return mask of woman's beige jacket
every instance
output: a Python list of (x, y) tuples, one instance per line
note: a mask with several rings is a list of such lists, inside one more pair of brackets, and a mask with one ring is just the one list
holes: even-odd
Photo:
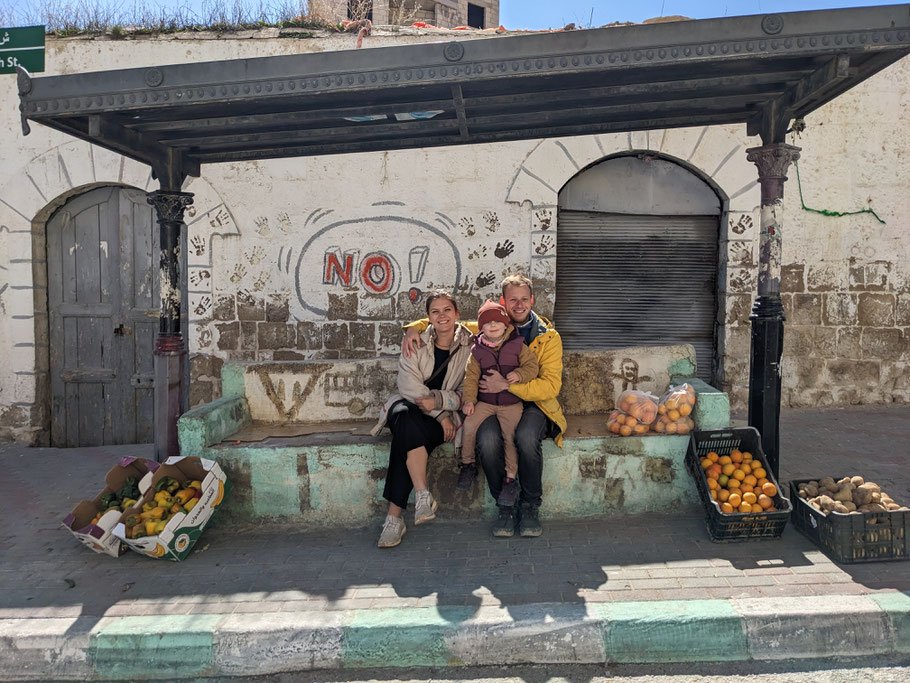
[(432, 374), (435, 362), (434, 343), (436, 335), (431, 324), (421, 335), (422, 346), (407, 359), (402, 353), (399, 359), (399, 369), (397, 379), (398, 393), (391, 396), (382, 407), (379, 418), (371, 432), (375, 437), (386, 424), (388, 411), (392, 405), (403, 398), (412, 402), (419, 398), (432, 395), (435, 400), (435, 408), (427, 414), (441, 422), (446, 417), (451, 417), (456, 427), (455, 447), (460, 447), (461, 439), (461, 417), (458, 411), (461, 405), (462, 386), (467, 362), (473, 341), (473, 334), (464, 326), (457, 323), (454, 338), (450, 351), (453, 356), (447, 365), (441, 390), (429, 390), (425, 383)]

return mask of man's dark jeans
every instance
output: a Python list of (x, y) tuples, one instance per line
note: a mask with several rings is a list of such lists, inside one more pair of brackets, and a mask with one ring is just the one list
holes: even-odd
[[(542, 490), (542, 441), (550, 435), (552, 430), (552, 423), (534, 403), (525, 402), (522, 416), (515, 433), (515, 441), (518, 453), (518, 479), (520, 487), (520, 503), (537, 507), (541, 504)], [(497, 418), (493, 416), (484, 421), (478, 428), (475, 447), (475, 451), (484, 471), (490, 492), (494, 499), (498, 499), (505, 475), (505, 468), (503, 438)]]

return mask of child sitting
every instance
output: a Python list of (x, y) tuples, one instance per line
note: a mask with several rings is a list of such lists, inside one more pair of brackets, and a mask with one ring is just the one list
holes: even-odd
[(510, 384), (527, 382), (537, 377), (539, 368), (537, 359), (514, 328), (504, 307), (488, 299), (480, 309), (478, 319), (479, 332), (471, 349), (464, 378), (462, 412), (467, 416), (463, 426), (462, 461), (457, 489), (469, 489), (476, 475), (475, 442), (478, 427), (489, 417), (495, 414), (501, 427), (504, 444), (506, 477), (497, 504), (502, 507), (513, 507), (518, 493), (516, 478), (518, 467), (518, 455), (514, 440), (515, 431), (523, 411), (522, 400), (507, 390), (495, 393), (477, 393), (480, 376), (493, 370), (498, 371)]

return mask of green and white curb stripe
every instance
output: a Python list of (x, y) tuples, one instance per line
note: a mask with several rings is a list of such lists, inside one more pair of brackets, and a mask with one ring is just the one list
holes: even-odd
[(768, 660), (910, 653), (910, 594), (884, 593), (871, 596), (842, 596), (589, 604), (538, 604), (503, 607), (438, 607), (264, 614), (198, 615), (0, 619), (0, 679), (118, 680), (190, 678), (200, 676), (249, 676), (320, 669), (394, 668), (539, 663), (637, 663)]

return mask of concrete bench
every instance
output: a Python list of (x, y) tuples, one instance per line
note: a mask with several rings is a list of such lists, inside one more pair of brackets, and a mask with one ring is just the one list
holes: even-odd
[[(299, 361), (260, 363), (226, 363), (222, 370), (223, 397), (183, 414), (178, 425), (181, 453), (217, 459), (235, 485), (220, 517), (239, 522), (281, 521), (316, 527), (362, 525), (383, 514), (386, 506), (381, 495), (390, 439), (387, 431), (378, 437), (368, 435), (380, 405), (394, 389), (397, 360), (388, 358), (352, 361)], [(698, 429), (724, 428), (730, 424), (729, 400), (724, 393), (695, 378), (694, 352), (691, 345), (566, 353), (561, 400), (569, 419), (562, 450), (549, 440), (544, 442), (544, 518), (561, 518), (694, 508), (697, 494), (683, 464), (689, 436), (650, 435), (620, 438), (606, 431), (605, 421), (616, 397), (629, 385), (658, 394), (670, 385), (686, 381), (694, 386), (698, 398), (693, 416)], [(476, 518), (493, 513), (494, 507), (482, 476), (472, 492), (456, 492), (457, 465), (452, 446), (446, 443), (432, 454), (428, 469), (429, 485), (442, 506), (440, 518)]]

